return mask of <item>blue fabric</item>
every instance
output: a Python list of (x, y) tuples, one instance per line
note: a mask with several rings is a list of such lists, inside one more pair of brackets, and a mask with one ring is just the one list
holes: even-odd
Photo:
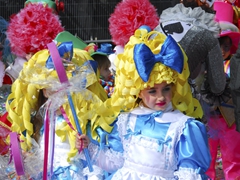
[[(208, 140), (206, 136), (203, 135), (206, 134), (206, 129), (204, 125), (201, 122), (194, 120), (189, 119), (187, 122), (182, 135), (176, 149), (179, 158), (178, 159), (178, 167), (196, 169), (200, 174), (204, 174), (208, 168), (203, 169), (199, 169), (199, 165), (201, 167), (207, 167), (210, 165), (211, 157), (209, 151), (206, 147), (208, 147)], [(206, 158), (201, 158), (204, 157)]]
[(123, 146), (121, 142), (117, 128), (117, 124), (115, 124), (111, 132), (112, 133), (108, 133), (100, 128), (97, 128), (97, 132), (100, 138), (100, 149), (104, 149), (106, 147), (114, 150), (115, 151), (119, 152), (123, 152)]
[[(197, 173), (201, 175), (202, 179), (207, 179), (205, 173), (208, 168), (210, 164), (211, 158), (208, 148), (208, 142), (206, 134), (206, 129), (204, 125), (200, 122), (192, 119), (188, 119), (186, 123), (179, 141), (176, 145), (176, 153), (178, 157), (177, 164), (178, 168), (186, 168), (193, 169)], [(151, 119), (149, 115), (137, 115), (137, 118), (135, 126), (134, 132), (129, 129), (127, 130), (127, 134), (123, 137), (127, 138), (132, 135), (135, 136), (141, 135), (158, 139), (159, 141), (159, 152), (161, 152), (164, 144), (170, 147), (170, 143), (173, 139), (170, 137), (166, 137), (169, 128), (172, 123), (160, 123), (156, 121)], [(110, 139), (109, 138), (107, 143), (112, 144), (108, 148), (114, 149), (116, 151), (122, 150), (119, 152), (123, 151), (122, 147), (122, 143), (117, 132), (117, 126), (115, 123), (113, 132), (114, 136)], [(106, 179), (111, 179), (113, 174)], [(157, 116), (156, 113), (151, 117)], [(102, 131), (101, 134), (105, 134)], [(112, 139), (114, 143), (111, 143)], [(161, 113), (158, 114), (161, 115)]]
[(184, 57), (182, 52), (179, 46), (174, 39), (170, 36), (168, 36), (162, 46), (161, 50), (159, 54), (153, 54), (150, 48), (144, 44), (143, 43), (135, 45), (134, 50), (134, 61), (139, 75), (144, 82), (148, 82), (149, 76), (155, 64), (155, 63), (160, 62), (165, 65), (180, 73), (182, 72), (183, 68), (184, 61)]
[(52, 179), (61, 180), (68, 180), (72, 179), (72, 172), (77, 173), (79, 172), (77, 171), (81, 170), (75, 165), (72, 165), (64, 167), (59, 167), (54, 170)]

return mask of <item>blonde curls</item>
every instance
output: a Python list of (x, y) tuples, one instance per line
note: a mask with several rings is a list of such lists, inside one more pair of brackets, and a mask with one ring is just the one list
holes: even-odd
[[(50, 69), (46, 68), (46, 62), (49, 56), (49, 50), (41, 50), (32, 56), (29, 61), (25, 63), (23, 68), (19, 75), (18, 79), (12, 84), (11, 94), (9, 96), (6, 103), (6, 108), (8, 112), (8, 118), (12, 125), (11, 130), (18, 133), (23, 141), (21, 145), (24, 150), (31, 148), (31, 137), (40, 137), (34, 133), (39, 130), (39, 127), (33, 127), (37, 124), (41, 127), (42, 123), (33, 123), (34, 120), (33, 117), (39, 109), (40, 105), (38, 104), (41, 100), (39, 95), (42, 89), (46, 89), (50, 88), (58, 83), (60, 84), (57, 73), (54, 69)], [(86, 132), (86, 125), (88, 120), (87, 113), (91, 109), (93, 105), (91, 105), (94, 101), (97, 104), (101, 103), (105, 100), (103, 96), (99, 97), (98, 95), (102, 94), (106, 94), (104, 90), (101, 86), (97, 80), (96, 75), (93, 73), (86, 77), (87, 78), (87, 82), (86, 86), (91, 90), (86, 89), (84, 93), (85, 97), (90, 98), (87, 100), (83, 100), (82, 91), (71, 94), (79, 119), (79, 121), (84, 133)], [(81, 66), (88, 60), (93, 60), (87, 51), (82, 50), (78, 49), (74, 49), (72, 59), (73, 65)], [(65, 123), (64, 128), (56, 130), (58, 135), (64, 139), (68, 136), (71, 140), (75, 132)], [(66, 102), (63, 106), (72, 124), (75, 124), (73, 119), (69, 105)], [(66, 73), (69, 79), (72, 77), (71, 68), (66, 67)], [(74, 147), (74, 141), (70, 142), (72, 150)], [(83, 119), (79, 118), (83, 117)]]
[(118, 55), (115, 60), (116, 70), (115, 84), (114, 91), (111, 98), (106, 101), (103, 105), (99, 106), (100, 111), (96, 110), (97, 117), (92, 119), (93, 123), (92, 131), (94, 138), (95, 132), (95, 127), (101, 127), (110, 133), (111, 129), (110, 123), (111, 125), (121, 111), (129, 111), (138, 105), (137, 101), (140, 91), (148, 87), (152, 87), (156, 84), (160, 83), (165, 82), (169, 84), (171, 83), (175, 84), (174, 89), (172, 101), (173, 107), (178, 109), (184, 113), (190, 116), (197, 118), (201, 118), (203, 114), (202, 109), (198, 100), (194, 99), (191, 92), (190, 87), (188, 83), (189, 71), (187, 60), (187, 58), (183, 50), (182, 51), (184, 58), (184, 66), (183, 71), (180, 75), (174, 70), (160, 63), (156, 63), (153, 68), (151, 72), (149, 80), (146, 82), (143, 81), (139, 75), (136, 69), (133, 57), (134, 48), (136, 44), (143, 43), (149, 47), (154, 54), (159, 53), (164, 42), (166, 38), (165, 35), (155, 31), (149, 33), (145, 30), (137, 30), (134, 35), (130, 38), (129, 42), (125, 45), (123, 53)]

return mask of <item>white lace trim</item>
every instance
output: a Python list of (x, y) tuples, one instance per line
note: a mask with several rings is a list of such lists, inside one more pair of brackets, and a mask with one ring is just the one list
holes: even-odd
[(189, 7), (185, 7), (182, 3), (180, 3), (175, 6), (170, 8), (165, 9), (160, 16), (160, 23), (166, 22), (169, 21), (179, 21), (192, 23), (194, 25), (198, 27), (201, 27), (208, 30), (212, 32), (215, 37), (218, 37), (220, 28), (219, 23), (218, 24), (215, 20), (215, 14), (205, 12), (201, 7), (197, 7), (193, 9)]
[(112, 178), (114, 180), (130, 179), (129, 180), (135, 179), (140, 180), (140, 179), (147, 180), (173, 180), (176, 178), (172, 177), (168, 178), (169, 177), (164, 177), (152, 175), (146, 174), (141, 172), (137, 172), (128, 168), (124, 168), (123, 166), (123, 168), (117, 171)]
[(121, 113), (118, 117), (117, 126), (118, 124), (118, 130), (119, 136), (122, 140), (124, 138), (122, 137), (126, 134), (124, 133), (127, 132), (127, 128), (130, 128), (126, 125), (128, 124), (128, 119), (129, 113)]
[(201, 175), (195, 172), (196, 171), (190, 168), (180, 168), (179, 171), (174, 172), (174, 175), (178, 177), (178, 180), (202, 180)]

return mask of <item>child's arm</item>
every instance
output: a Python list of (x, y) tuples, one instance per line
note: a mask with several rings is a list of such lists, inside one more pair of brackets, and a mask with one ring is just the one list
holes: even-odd
[(195, 120), (189, 119), (186, 123), (185, 127), (178, 143), (176, 147), (176, 152), (178, 156), (178, 169), (175, 173), (179, 179), (183, 180), (192, 179), (198, 180), (203, 179), (206, 177), (205, 173), (209, 167), (211, 159), (208, 144), (207, 134), (205, 126), (200, 122)]
[[(92, 159), (93, 164), (101, 168), (109, 173), (113, 173), (123, 165), (123, 156), (122, 151), (121, 141), (118, 135), (116, 125), (115, 127), (111, 133), (107, 133), (100, 128), (98, 128), (97, 132), (98, 132), (100, 139), (112, 139), (105, 143), (101, 143), (97, 145), (96, 144), (96, 143), (91, 142), (89, 137), (85, 135), (77, 135), (75, 145), (77, 149), (86, 148), (88, 148)], [(112, 145), (113, 143), (114, 141), (114, 146)]]

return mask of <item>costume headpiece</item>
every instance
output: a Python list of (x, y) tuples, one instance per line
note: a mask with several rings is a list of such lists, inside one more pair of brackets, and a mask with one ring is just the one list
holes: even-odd
[[(92, 129), (95, 130), (95, 128), (99, 126), (107, 131), (111, 131), (111, 125), (121, 111), (129, 111), (138, 105), (138, 98), (140, 91), (148, 87), (153, 87), (155, 84), (165, 82), (169, 84), (175, 83), (172, 102), (174, 107), (191, 116), (201, 118), (203, 114), (201, 107), (198, 101), (192, 97), (192, 94), (188, 82), (189, 72), (186, 55), (174, 40), (170, 37), (167, 38), (161, 33), (154, 31), (149, 32), (143, 29), (138, 29), (135, 33), (124, 47), (123, 53), (117, 55), (115, 61), (116, 67), (116, 71), (114, 91), (111, 97), (104, 102), (103, 106), (99, 106), (91, 119), (93, 124)], [(143, 47), (145, 51), (142, 51)], [(146, 66), (147, 61), (147, 68)]]
[(119, 45), (123, 46), (127, 43), (129, 39), (140, 26), (145, 25), (149, 26), (151, 29), (155, 28), (158, 24), (159, 16), (158, 16), (156, 8), (148, 1), (150, 0), (122, 0), (121, 2), (116, 5), (114, 12), (110, 15), (109, 22), (109, 30), (112, 37), (112, 41), (117, 45)]
[[(87, 102), (96, 100), (97, 104), (103, 102), (97, 97), (98, 90), (96, 85), (94, 89), (89, 88), (96, 83), (100, 86), (95, 74), (87, 60), (91, 59), (87, 51), (77, 49), (73, 49), (72, 42), (65, 42), (58, 44), (58, 45), (58, 50), (63, 62), (69, 82), (68, 86), (60, 83), (59, 80), (58, 75), (54, 67), (52, 59), (47, 49), (42, 50), (34, 54), (28, 62), (24, 66), (18, 77), (12, 86), (12, 91), (8, 98), (6, 107), (8, 112), (8, 118), (12, 125), (12, 131), (21, 134), (21, 139), (25, 141), (21, 143), (24, 150), (31, 145), (31, 137), (34, 133), (33, 129), (33, 125), (31, 120), (31, 116), (38, 111), (39, 95), (41, 89), (47, 89), (55, 93), (48, 98), (51, 102), (51, 109), (55, 111), (57, 109), (62, 105), (72, 124), (74, 124), (73, 115), (72, 117), (70, 107), (64, 96), (66, 89), (72, 94), (72, 99), (79, 117), (84, 116), (91, 106), (95, 104)], [(74, 133), (66, 122), (60, 127), (56, 127), (56, 132), (64, 140), (68, 135), (70, 141), (73, 140)], [(86, 127), (87, 119), (83, 118), (80, 123), (84, 133)], [(69, 143), (74, 147), (73, 142)], [(90, 91), (86, 89), (92, 89)]]
[(232, 42), (231, 53), (235, 53), (238, 47), (238, 44), (240, 40), (240, 33), (238, 27), (233, 24), (233, 17), (234, 13), (233, 6), (230, 4), (226, 2), (225, 2), (218, 1), (214, 2), (214, 9), (216, 12), (216, 21), (219, 22), (220, 28), (221, 28), (221, 32), (219, 36), (221, 37), (225, 36), (229, 36), (231, 38)]
[(109, 55), (114, 53), (113, 49), (112, 44), (108, 43), (103, 43), (99, 46), (101, 47), (99, 48), (93, 53), (90, 55), (93, 56), (95, 54), (105, 55)]
[(55, 38), (56, 41), (59, 42), (66, 42), (71, 41), (73, 43), (73, 47), (76, 48), (81, 49), (83, 50), (87, 45), (83, 40), (67, 31), (63, 31), (59, 33), (58, 33), (56, 37)]
[(50, 0), (28, 0), (25, 2), (25, 6), (26, 6), (31, 3), (31, 4), (36, 3), (43, 4), (41, 5), (48, 6), (50, 8), (54, 9), (55, 11), (56, 9), (56, 3), (54, 1)]
[(62, 26), (58, 16), (52, 12), (52, 9), (47, 6), (45, 6), (41, 3), (30, 3), (22, 9), (11, 19), (8, 28), (7, 32), (7, 36), (10, 42), (12, 53), (20, 57), (24, 57), (28, 54), (33, 54), (43, 49), (45, 49), (48, 43), (52, 42), (58, 33), (64, 30)]

